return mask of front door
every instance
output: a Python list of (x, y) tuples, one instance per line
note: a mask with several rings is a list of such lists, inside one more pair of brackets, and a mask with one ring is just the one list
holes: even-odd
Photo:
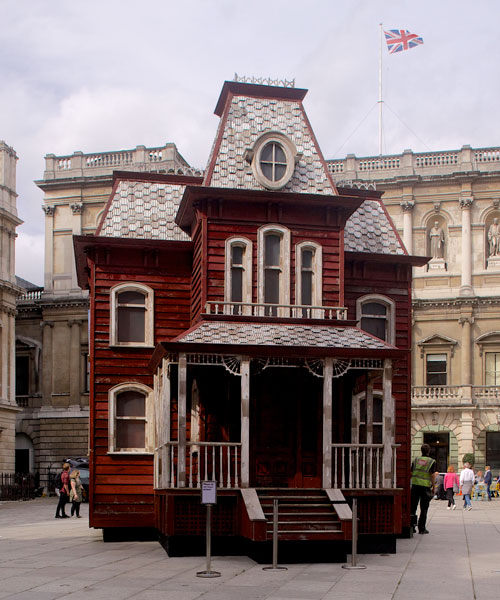
[(313, 376), (306, 369), (295, 367), (274, 367), (267, 369), (252, 378), (251, 385), (251, 485), (257, 487), (291, 487), (296, 488), (321, 487), (322, 431), (322, 380)]

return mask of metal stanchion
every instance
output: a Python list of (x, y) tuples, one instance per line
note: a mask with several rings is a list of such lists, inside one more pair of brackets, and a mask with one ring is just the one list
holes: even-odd
[(273, 501), (273, 559), (272, 557), (273, 563), (271, 567), (264, 567), (263, 570), (272, 571), (278, 571), (287, 570), (287, 568), (282, 566), (278, 566), (278, 499), (274, 498)]
[(212, 507), (211, 503), (206, 505), (207, 510), (206, 517), (206, 570), (196, 573), (197, 577), (206, 578), (213, 578), (220, 577), (222, 573), (211, 570), (211, 511)]
[(366, 565), (357, 565), (357, 539), (358, 531), (357, 508), (357, 499), (353, 497), (352, 510), (352, 542), (351, 565), (342, 565), (343, 569), (353, 570), (360, 569), (366, 569)]

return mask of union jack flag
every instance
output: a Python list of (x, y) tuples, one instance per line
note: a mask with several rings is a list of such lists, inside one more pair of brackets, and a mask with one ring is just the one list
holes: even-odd
[(423, 44), (423, 38), (415, 34), (410, 33), (408, 30), (401, 30), (393, 29), (388, 31), (384, 31), (389, 53), (394, 53), (410, 49), (419, 45)]

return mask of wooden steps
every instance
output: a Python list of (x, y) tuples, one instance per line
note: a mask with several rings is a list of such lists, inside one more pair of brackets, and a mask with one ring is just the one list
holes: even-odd
[(339, 540), (344, 539), (342, 525), (334, 508), (325, 491), (321, 489), (295, 489), (259, 488), (257, 494), (266, 519), (266, 531), (268, 540), (272, 540), (273, 528), (273, 500), (278, 499), (278, 536), (280, 540)]

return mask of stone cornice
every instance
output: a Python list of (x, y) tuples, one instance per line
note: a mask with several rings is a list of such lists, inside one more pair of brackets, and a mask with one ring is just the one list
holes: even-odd
[(470, 298), (471, 297), (458, 298), (460, 297), (444, 299), (416, 299), (412, 300), (412, 308), (432, 308), (437, 307), (442, 308), (455, 307), (465, 307), (476, 308), (482, 306), (500, 306), (500, 297), (476, 297)]

